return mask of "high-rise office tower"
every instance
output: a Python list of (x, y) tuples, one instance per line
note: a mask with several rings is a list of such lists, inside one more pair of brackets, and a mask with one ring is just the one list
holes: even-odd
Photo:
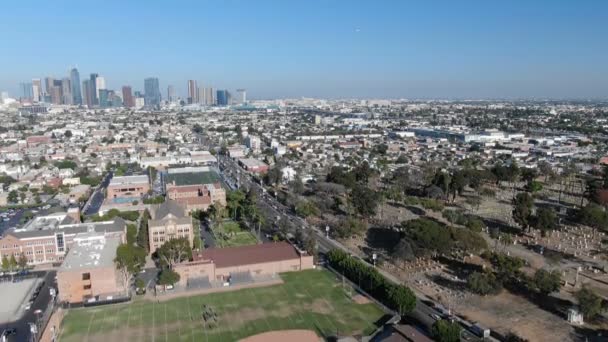
[(205, 95), (205, 88), (201, 87), (199, 87), (198, 92), (198, 100), (200, 104), (204, 105), (206, 104)]
[(32, 98), (34, 102), (39, 102), (43, 100), (42, 95), (41, 80), (39, 79), (32, 79), (32, 86), (33, 98)]
[(209, 87), (210, 88), (205, 88), (204, 94), (205, 92), (205, 97), (204, 104), (208, 106), (211, 106), (216, 104), (215, 94), (216, 96), (216, 94), (214, 89)]
[(70, 72), (71, 91), (72, 95), (72, 103), (76, 105), (83, 105), (82, 96), (80, 78), (78, 70), (76, 68), (72, 68)]
[(97, 77), (98, 79), (99, 75), (95, 73), (91, 73), (90, 76), (89, 90), (90, 92), (89, 96), (93, 105), (98, 105), (98, 99), (97, 95), (98, 93), (96, 87), (97, 81)]
[(188, 104), (197, 103), (199, 102), (198, 97), (198, 88), (196, 80), (188, 80), (188, 96), (187, 98)]
[(105, 89), (99, 89), (99, 106), (102, 108), (106, 108), (111, 107), (111, 102), (113, 95), (113, 91)]
[(236, 92), (236, 102), (239, 104), (244, 104), (247, 102), (246, 95), (246, 89), (237, 89)]
[(144, 79), (145, 104), (148, 107), (152, 107), (156, 108), (160, 106), (161, 98), (158, 78), (152, 77)]
[(216, 95), (216, 104), (219, 106), (224, 106), (228, 105), (228, 97), (227, 90), (217, 90)]
[(70, 78), (64, 78), (61, 80), (62, 94), (62, 104), (69, 105), (73, 104), (72, 89), (71, 82)]
[(175, 89), (174, 89), (173, 85), (169, 85), (167, 88), (167, 98), (169, 102), (173, 102), (177, 100), (175, 93)]
[(29, 83), (25, 82), (27, 83), (22, 83), (20, 84), (21, 94), (21, 99), (31, 101), (33, 98), (33, 88), (32, 83)]
[(122, 89), (123, 106), (129, 108), (134, 107), (135, 103), (132, 92), (132, 88), (129, 86), (123, 86)]
[(56, 104), (61, 104), (62, 102), (62, 81), (60, 80), (53, 80), (53, 85), (50, 90), (50, 94), (51, 103)]
[(96, 79), (96, 94), (97, 98), (99, 98), (100, 90), (105, 89), (106, 89), (105, 77), (99, 76)]
[(48, 95), (52, 94), (51, 93), (51, 88), (53, 87), (54, 83), (54, 78), (50, 77), (46, 77), (45, 80), (45, 93)]
[(82, 94), (83, 96), (82, 100), (83, 105), (85, 105), (90, 108), (93, 106), (93, 100), (91, 97), (91, 91), (90, 86), (91, 80), (87, 79), (82, 82)]

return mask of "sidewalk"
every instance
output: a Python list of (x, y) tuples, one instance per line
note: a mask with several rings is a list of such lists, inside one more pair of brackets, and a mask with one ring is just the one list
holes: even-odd
[(59, 307), (51, 316), (47, 325), (41, 337), (40, 342), (51, 342), (55, 341), (60, 334), (60, 329), (62, 320), (65, 314), (65, 311)]

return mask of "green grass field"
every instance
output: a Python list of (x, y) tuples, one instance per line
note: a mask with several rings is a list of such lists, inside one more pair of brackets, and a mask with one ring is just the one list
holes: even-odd
[[(242, 338), (268, 331), (292, 329), (306, 329), (316, 331), (319, 336), (358, 334), (368, 334), (377, 327), (373, 324), (384, 315), (381, 309), (374, 304), (356, 304), (331, 273), (327, 271), (310, 270), (301, 272), (281, 274), (285, 284), (212, 294), (184, 297), (160, 303), (142, 299), (126, 304), (118, 304), (93, 308), (71, 309), (64, 318), (59, 342), (89, 341), (235, 341)], [(205, 327), (201, 318), (203, 304), (212, 308), (219, 318), (216, 327)]]
[(242, 229), (238, 223), (233, 221), (229, 221), (225, 222), (222, 222), (219, 227), (211, 228), (214, 230), (214, 234), (218, 247), (231, 247), (249, 245), (257, 244), (258, 242), (257, 238), (250, 232)]

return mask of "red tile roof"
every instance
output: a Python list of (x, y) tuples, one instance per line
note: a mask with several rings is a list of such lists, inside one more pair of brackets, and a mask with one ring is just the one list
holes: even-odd
[(279, 242), (277, 243), (267, 243), (255, 245), (223, 248), (213, 248), (207, 249), (196, 255), (192, 255), (195, 261), (203, 259), (208, 260), (212, 260), (218, 269), (219, 268), (273, 262), (285, 260), (299, 259), (300, 256), (293, 246), (286, 242)]

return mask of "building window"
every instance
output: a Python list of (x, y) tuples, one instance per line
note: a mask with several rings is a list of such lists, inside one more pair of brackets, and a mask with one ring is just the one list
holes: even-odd
[(82, 280), (90, 280), (90, 273), (83, 273), (82, 276)]
[(83, 288), (85, 290), (90, 290), (91, 289), (91, 285), (84, 285)]
[(56, 237), (57, 251), (60, 252), (64, 252), (65, 245), (64, 242), (64, 235), (62, 234), (57, 234)]

